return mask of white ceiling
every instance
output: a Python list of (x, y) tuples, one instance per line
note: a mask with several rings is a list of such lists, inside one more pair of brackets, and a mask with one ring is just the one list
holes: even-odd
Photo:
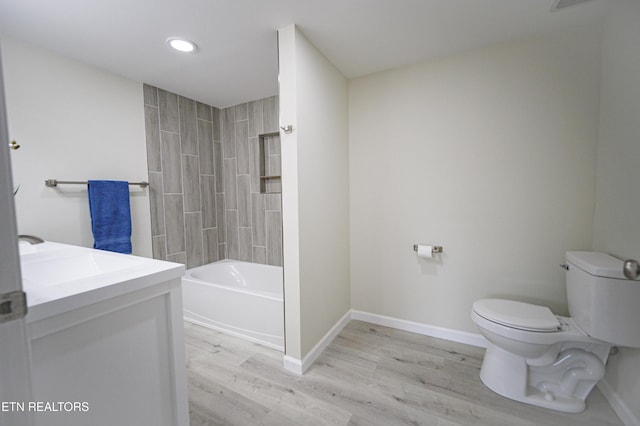
[[(356, 77), (507, 40), (521, 38), (601, 19), (613, 0), (595, 0), (555, 12), (550, 11), (555, 0), (0, 0), (0, 35), (31, 43), (135, 80), (151, 84), (218, 107), (224, 107), (277, 94), (277, 29), (294, 22), (310, 40), (347, 77)], [(199, 47), (198, 54), (179, 54), (169, 50), (164, 41), (171, 36), (181, 36), (195, 41)]]

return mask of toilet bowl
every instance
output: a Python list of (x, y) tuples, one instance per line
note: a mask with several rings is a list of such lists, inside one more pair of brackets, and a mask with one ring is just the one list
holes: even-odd
[[(611, 345), (590, 338), (576, 326), (572, 318), (555, 316), (545, 307), (509, 300), (485, 299), (474, 302), (471, 319), (478, 325), (481, 333), (489, 342), (484, 358), (480, 377), (484, 384), (496, 393), (511, 399), (564, 412), (579, 412), (585, 409), (584, 400), (591, 390), (604, 375), (604, 368)], [(540, 310), (543, 317), (531, 317), (526, 314)]]
[(494, 299), (481, 299), (473, 304), (471, 318), (488, 342), (480, 374), (482, 382), (494, 392), (514, 400), (564, 412), (579, 412), (584, 410), (586, 397), (604, 375), (607, 358), (612, 345), (640, 347), (640, 333), (634, 325), (640, 323), (640, 284), (625, 279), (622, 273), (622, 261), (603, 253), (585, 252), (567, 252), (567, 293), (571, 317), (556, 316), (546, 307), (512, 300)]

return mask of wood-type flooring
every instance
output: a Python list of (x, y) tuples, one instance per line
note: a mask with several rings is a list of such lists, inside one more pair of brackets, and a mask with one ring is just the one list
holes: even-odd
[(560, 413), (509, 400), (492, 392), (481, 383), (479, 375), (484, 349), (352, 320), (302, 377), (283, 370), (282, 353), (265, 347), (185, 322), (185, 332), (191, 426), (218, 425), (251, 426), (255, 425), (294, 426), (319, 425), (359, 425), (368, 426), (423, 425), (446, 426), (462, 425), (511, 426), (599, 426), (623, 425), (598, 389), (594, 389), (587, 400), (587, 410), (578, 414)]

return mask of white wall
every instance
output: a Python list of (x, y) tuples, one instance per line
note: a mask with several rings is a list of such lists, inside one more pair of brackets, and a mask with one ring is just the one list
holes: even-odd
[[(142, 84), (127, 80), (118, 76), (7, 38), (2, 38), (2, 50), (10, 137), (21, 145), (20, 149), (11, 153), (15, 184), (20, 186), (16, 199), (19, 233), (33, 234), (49, 240), (91, 247), (93, 243), (86, 186), (61, 186), (57, 189), (45, 188), (44, 180), (50, 178), (65, 180), (108, 179), (134, 181), (147, 180), (146, 156)], [(148, 190), (131, 187), (132, 239), (134, 254), (151, 257), (151, 234)]]
[(350, 309), (349, 262), (348, 110), (347, 79), (292, 25), (279, 31), (280, 51), (280, 85), (281, 125), (292, 124), (295, 130), (289, 135), (282, 133), (283, 221), (285, 285), (286, 351), (288, 356), (301, 360), (340, 319)]
[[(594, 249), (611, 253), (623, 259), (640, 259), (640, 47), (640, 3), (636, 1), (625, 1), (618, 4), (609, 18), (605, 21), (602, 55), (602, 79), (600, 133), (598, 147), (596, 205), (594, 231)], [(621, 349), (620, 355), (610, 358), (605, 379), (623, 401), (635, 421), (628, 424), (640, 424), (640, 350)]]
[[(288, 134), (281, 132), (282, 213), (283, 223), (283, 257), (285, 324), (285, 349), (286, 355), (298, 360), (302, 360), (301, 332), (300, 265), (299, 223), (298, 204), (299, 200), (298, 171), (298, 131)], [(278, 30), (279, 56), (279, 85), (280, 125), (297, 123), (296, 61), (295, 48), (297, 30), (293, 25)]]
[[(558, 313), (566, 313), (564, 273), (557, 265), (563, 262), (565, 250), (591, 249), (593, 220), (598, 112), (601, 29), (595, 25), (552, 35), (501, 44), (430, 62), (354, 79), (349, 82), (349, 143), (351, 203), (351, 300), (353, 309), (464, 331), (478, 332), (469, 317), (473, 300), (489, 297), (505, 297), (548, 305)], [(414, 243), (443, 244), (445, 253), (437, 260), (419, 260), (411, 249)]]

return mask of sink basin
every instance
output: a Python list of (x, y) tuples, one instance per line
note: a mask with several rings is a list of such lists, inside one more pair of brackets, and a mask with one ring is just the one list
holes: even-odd
[(179, 278), (185, 269), (183, 265), (135, 256), (46, 241), (40, 244), (19, 243), (23, 289), (27, 293), (28, 321), (64, 312), (82, 305), (94, 303), (145, 287), (151, 283), (160, 279), (164, 281)]
[(106, 274), (139, 266), (144, 263), (145, 259), (137, 257), (115, 256), (111, 253), (48, 242), (36, 245), (29, 245), (28, 250), (21, 250), (21, 260), (23, 283), (27, 289), (35, 285), (47, 287)]

